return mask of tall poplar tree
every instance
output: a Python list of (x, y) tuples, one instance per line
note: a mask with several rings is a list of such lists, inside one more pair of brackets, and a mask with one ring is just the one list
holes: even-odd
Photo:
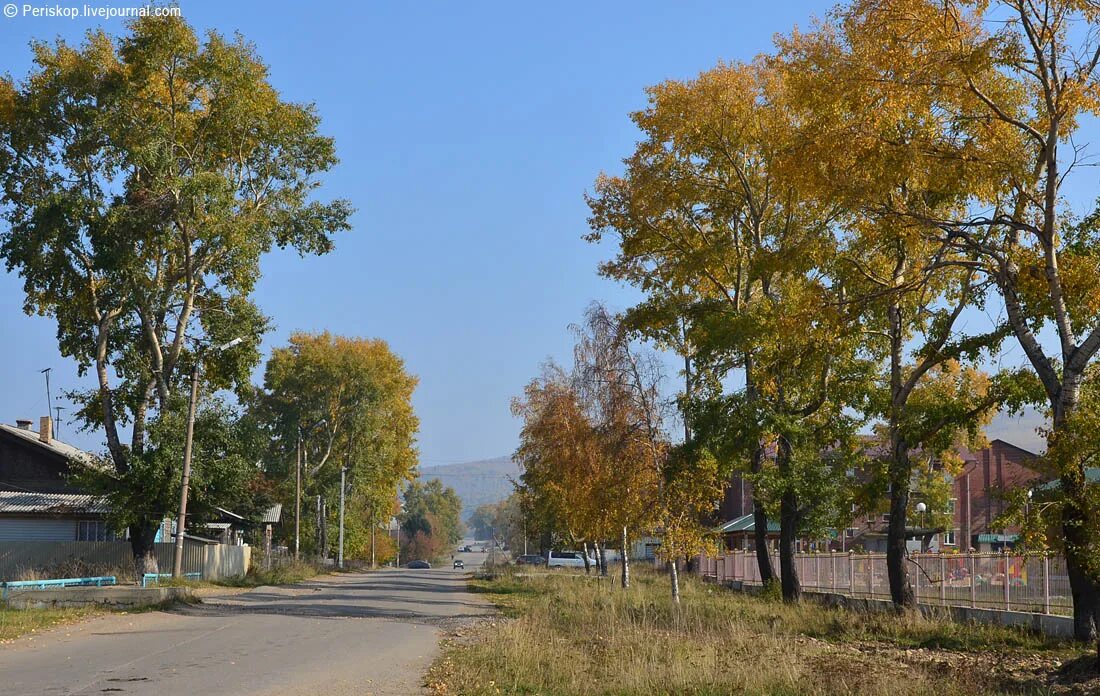
[[(200, 358), (207, 389), (246, 384), (267, 322), (249, 297), (260, 274), (260, 257), (275, 246), (293, 248), (303, 254), (329, 252), (333, 233), (347, 228), (351, 207), (344, 201), (323, 202), (313, 199), (319, 176), (337, 163), (333, 140), (318, 134), (320, 121), (313, 106), (284, 101), (269, 81), (267, 69), (250, 43), (211, 32), (203, 40), (179, 17), (148, 17), (135, 20), (121, 37), (91, 31), (79, 47), (62, 41), (33, 43), (34, 67), (20, 82), (0, 77), (0, 203), (6, 226), (0, 233), (0, 257), (24, 279), (25, 311), (54, 318), (61, 352), (95, 375), (96, 388), (74, 396), (83, 405), (76, 417), (88, 428), (102, 431), (116, 475), (139, 485), (156, 455), (147, 436), (150, 422), (166, 412)], [(138, 572), (156, 571), (153, 537), (167, 510), (148, 506), (133, 517), (129, 529)], [(226, 352), (204, 354), (204, 346), (243, 336), (244, 344)]]

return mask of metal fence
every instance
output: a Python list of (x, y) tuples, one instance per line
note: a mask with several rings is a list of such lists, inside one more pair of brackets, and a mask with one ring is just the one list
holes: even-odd
[[(125, 541), (83, 542), (37, 541), (0, 541), (0, 580), (13, 580), (111, 573), (128, 578), (132, 576), (133, 560), (130, 543)], [(185, 540), (182, 567), (184, 573), (199, 573), (204, 579), (216, 579), (242, 575), (247, 572), (251, 560), (250, 547), (213, 544)], [(161, 571), (173, 569), (174, 543), (157, 543), (154, 548)]]
[[(923, 604), (964, 606), (1050, 614), (1072, 615), (1072, 600), (1064, 558), (1058, 556), (971, 553), (963, 554), (929, 554), (909, 554), (907, 562), (910, 578), (918, 602)], [(856, 597), (890, 600), (890, 596), (885, 554), (823, 553), (819, 554), (795, 554), (796, 570), (803, 589), (825, 591)], [(719, 583), (734, 581), (757, 585), (762, 584), (755, 552), (733, 551), (714, 557), (699, 556), (695, 572)], [(778, 553), (773, 551), (772, 563), (777, 575), (781, 572)]]

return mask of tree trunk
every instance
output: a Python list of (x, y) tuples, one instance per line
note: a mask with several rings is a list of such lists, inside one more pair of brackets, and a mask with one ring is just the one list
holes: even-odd
[(586, 541), (582, 543), (582, 551), (585, 570), (586, 575), (590, 575), (591, 571), (591, 566), (588, 553), (588, 545)]
[(608, 571), (604, 545), (597, 542), (595, 542), (597, 553), (597, 558), (600, 568), (600, 577), (608, 577)]
[(798, 506), (797, 495), (789, 479), (791, 472), (791, 446), (788, 438), (780, 437), (777, 455), (777, 462), (780, 473), (785, 479), (784, 490), (780, 502), (780, 578), (783, 599), (788, 602), (798, 602), (801, 597), (801, 588), (794, 556), (798, 530)]
[(321, 496), (319, 504), (319, 540), (320, 556), (323, 562), (327, 557), (328, 547), (327, 508), (327, 499)]
[(625, 525), (622, 527), (621, 546), (621, 577), (623, 590), (629, 588), (630, 578), (629, 570), (628, 541), (628, 531)]
[(677, 566), (677, 561), (674, 559), (670, 559), (669, 564), (670, 580), (671, 584), (672, 600), (674, 604), (680, 604), (680, 597), (679, 580)]
[[(752, 494), (754, 529), (754, 545), (761, 581), (766, 586), (775, 581), (775, 574), (768, 546), (767, 535), (768, 519), (763, 503), (758, 497), (755, 485)], [(754, 474), (760, 472), (762, 465), (761, 459), (763, 454), (762, 449), (758, 449), (753, 453), (752, 464), (752, 470)]]
[[(155, 549), (155, 540), (160, 521), (143, 520), (129, 527), (131, 546), (134, 563), (135, 580), (140, 582), (145, 573), (158, 573), (159, 569)], [(178, 530), (178, 533), (183, 533), (183, 530)]]
[(889, 467), (890, 493), (890, 517), (887, 533), (887, 569), (892, 603), (899, 609), (913, 609), (916, 603), (906, 563), (907, 552), (905, 535), (911, 466), (908, 450), (908, 444), (895, 427), (891, 427), (891, 458)]

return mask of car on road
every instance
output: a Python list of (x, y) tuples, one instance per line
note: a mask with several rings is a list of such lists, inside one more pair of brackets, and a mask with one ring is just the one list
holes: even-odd
[(453, 569), (464, 569), (464, 561), (460, 559), (456, 559), (453, 563)]
[(423, 560), (415, 560), (408, 563), (406, 567), (410, 569), (430, 569), (432, 565), (428, 562)]
[(516, 565), (544, 565), (547, 563), (547, 559), (537, 554), (525, 554), (517, 557), (516, 560)]
[(472, 547), (468, 545), (461, 547), (461, 552), (465, 552), (468, 553), (472, 552)]
[[(585, 558), (582, 553), (574, 551), (551, 551), (548, 555), (546, 563), (548, 568), (559, 567), (585, 567)], [(593, 565), (597, 562), (589, 557), (588, 562), (589, 565)]]

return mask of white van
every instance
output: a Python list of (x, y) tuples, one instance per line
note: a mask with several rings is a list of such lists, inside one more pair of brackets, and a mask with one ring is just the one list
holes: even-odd
[[(585, 565), (584, 557), (581, 552), (571, 551), (552, 551), (548, 553), (547, 562), (547, 567), (568, 567), (583, 568)], [(589, 564), (595, 566), (597, 562), (589, 557)]]

